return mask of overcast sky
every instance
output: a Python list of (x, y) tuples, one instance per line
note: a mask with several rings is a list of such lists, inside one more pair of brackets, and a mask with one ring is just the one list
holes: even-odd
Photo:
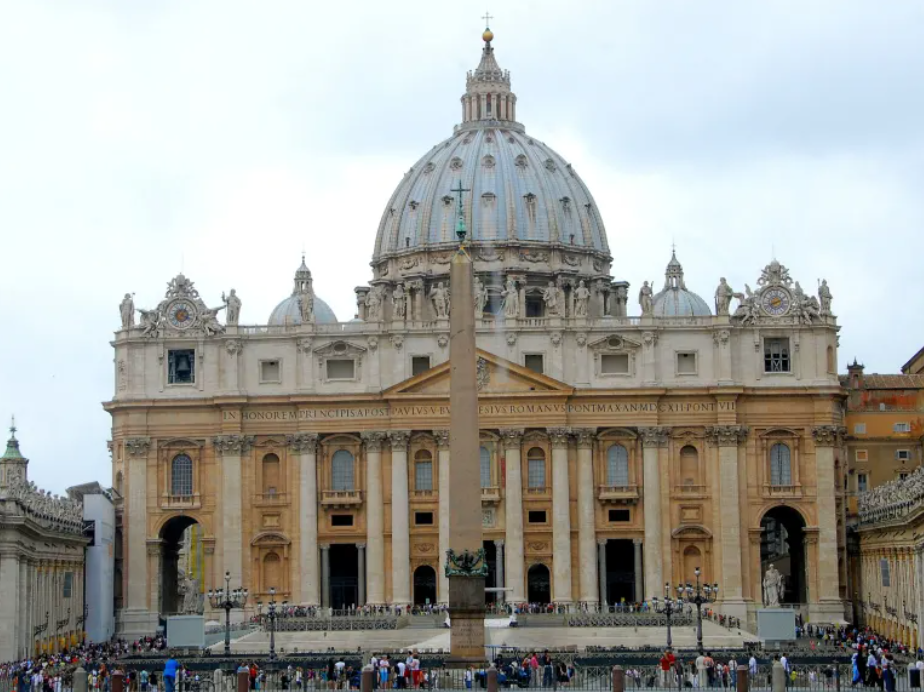
[[(459, 118), (465, 73), (479, 62), (484, 8), (468, 3), (403, 0), (324, 3), (301, 0), (144, 1), (0, 0), (0, 340), (0, 415), (16, 414), (32, 479), (54, 491), (95, 478), (109, 485), (109, 418), (100, 405), (113, 394), (111, 341), (123, 293), (135, 291), (139, 308), (157, 304), (170, 278), (183, 269), (210, 304), (219, 305), (221, 292), (234, 286), (243, 300), (242, 323), (265, 323), (275, 304), (287, 296), (304, 247), (317, 291), (344, 321), (355, 313), (354, 286), (366, 283), (378, 220), (400, 177), (423, 153), (449, 135)], [(924, 343), (924, 194), (924, 4), (917, 0), (712, 1), (666, 0), (491, 0), (497, 60), (512, 76), (519, 118), (531, 133), (570, 160), (594, 194), (608, 231), (615, 276), (638, 287), (645, 278), (660, 284), (675, 241), (688, 286), (709, 300), (720, 275), (739, 291), (775, 255), (807, 289), (828, 278), (841, 328), (840, 370), (855, 356), (871, 371), (894, 372)]]

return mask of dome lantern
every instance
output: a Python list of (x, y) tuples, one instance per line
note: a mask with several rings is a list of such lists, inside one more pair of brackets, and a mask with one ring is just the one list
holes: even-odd
[(516, 97), (510, 89), (511, 83), (509, 71), (502, 70), (496, 61), (492, 44), (494, 33), (487, 26), (482, 36), (484, 45), (480, 62), (476, 69), (467, 73), (465, 94), (461, 98), (463, 109), (462, 118), (463, 124), (487, 120), (489, 121), (516, 122)]
[(295, 273), (293, 289), (291, 295), (278, 304), (269, 317), (268, 324), (272, 326), (293, 326), (302, 324), (304, 317), (308, 317), (307, 321), (322, 324), (332, 324), (338, 322), (337, 317), (327, 303), (322, 300), (314, 294), (312, 275), (305, 261), (305, 256), (303, 252), (301, 264)]
[(676, 256), (676, 252), (672, 250), (672, 256), (666, 268), (665, 275), (665, 281), (663, 289), (653, 297), (652, 312), (655, 317), (685, 317), (708, 316), (712, 314), (705, 300), (695, 293), (687, 289), (685, 285), (683, 268)]

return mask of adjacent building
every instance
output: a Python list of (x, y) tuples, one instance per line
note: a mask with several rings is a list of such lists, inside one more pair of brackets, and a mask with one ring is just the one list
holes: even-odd
[[(459, 125), (410, 168), (387, 203), (376, 235), (370, 231), (372, 282), (356, 289), (357, 318), (341, 322), (317, 294), (304, 257), (289, 292), (268, 317), (246, 325), (238, 295), (225, 296), (224, 323), (188, 277), (176, 275), (159, 305), (144, 309), (136, 326), (131, 295), (126, 295), (114, 341), (114, 392), (105, 407), (112, 417), (113, 484), (122, 498), (116, 523), (122, 527), (120, 630), (128, 635), (151, 632), (163, 616), (188, 607), (180, 591), (222, 586), (224, 572), (265, 602), (272, 587), (281, 601), (338, 607), (447, 601), (443, 562), (451, 528), (449, 493), (480, 492), (489, 585), (505, 587), (507, 600), (576, 605), (636, 601), (662, 594), (664, 582), (693, 582), (696, 567), (721, 588), (723, 612), (752, 620), (762, 601), (761, 576), (774, 562), (787, 580), (785, 598), (814, 622), (841, 622), (848, 593), (844, 541), (844, 393), (837, 375), (837, 324), (826, 282), (814, 297), (775, 259), (755, 273), (755, 289), (719, 283), (708, 302), (693, 291), (675, 254), (669, 258), (662, 287), (644, 284), (637, 293), (640, 315), (630, 315), (629, 284), (620, 279), (597, 203), (571, 163), (525, 130), (509, 73), (497, 65), (491, 32), (486, 30), (480, 65), (467, 75)], [(449, 458), (449, 267), (459, 209), (472, 236), (468, 249), (474, 259), (481, 440), (479, 459)], [(448, 469), (451, 463), (479, 463), (481, 488), (449, 488)]]

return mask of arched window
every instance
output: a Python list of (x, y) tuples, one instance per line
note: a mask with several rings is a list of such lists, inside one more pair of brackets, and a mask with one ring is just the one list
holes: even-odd
[(332, 457), (331, 466), (331, 488), (335, 491), (350, 491), (354, 490), (354, 459), (353, 454), (346, 450), (336, 450)]
[(191, 496), (193, 493), (193, 466), (191, 458), (188, 455), (180, 454), (173, 458), (171, 466), (171, 495), (178, 496)]
[(692, 486), (701, 484), (700, 483), (698, 453), (697, 449), (691, 445), (685, 445), (680, 452), (680, 481), (683, 486)]
[(491, 470), (491, 460), (490, 451), (484, 446), (480, 446), (480, 472), (481, 488), (487, 488), (492, 487)]
[(122, 471), (118, 471), (116, 475), (115, 484), (115, 488), (118, 494), (121, 496), (123, 495), (123, 475)]
[(792, 485), (791, 464), (791, 452), (787, 445), (780, 443), (776, 443), (771, 448), (770, 453), (771, 475), (771, 485), (776, 486), (787, 486)]
[(433, 472), (432, 455), (430, 451), (426, 450), (419, 450), (415, 455), (415, 489), (419, 491), (433, 491)]
[(544, 450), (538, 447), (534, 447), (529, 450), (527, 454), (528, 474), (528, 488), (546, 488), (546, 473), (545, 454)]
[(283, 591), (282, 577), (281, 562), (278, 554), (274, 552), (266, 553), (263, 562), (263, 591), (268, 592), (270, 588), (274, 588), (277, 593)]
[(629, 486), (629, 476), (628, 453), (625, 447), (618, 444), (613, 444), (607, 451), (607, 485), (612, 486)]
[(280, 462), (279, 458), (276, 454), (270, 453), (264, 456), (262, 462), (262, 473), (263, 495), (275, 496), (279, 492), (280, 484)]

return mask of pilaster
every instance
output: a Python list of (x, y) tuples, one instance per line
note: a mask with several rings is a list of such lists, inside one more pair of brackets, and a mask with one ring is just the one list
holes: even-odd
[[(439, 552), (440, 561), (443, 561), (449, 548), (449, 496), (451, 491), (449, 474), (450, 458), (450, 431), (446, 429), (432, 431), (438, 445), (438, 478)], [(437, 569), (438, 581), (437, 601), (442, 604), (448, 604), (449, 592), (449, 581), (444, 569)]]
[(524, 536), (522, 495), (523, 489), (521, 458), (521, 448), (524, 429), (500, 429), (506, 464), (505, 529), (506, 551), (506, 572), (509, 586), (508, 599), (516, 603), (525, 601), (524, 548)]
[[(151, 449), (151, 440), (146, 437), (135, 437), (124, 440), (124, 452), (126, 457), (128, 489), (125, 550), (127, 567), (126, 594), (126, 607), (123, 617), (125, 635), (130, 637), (148, 634), (153, 630), (157, 620), (157, 600), (149, 601), (149, 578), (146, 548), (147, 536), (147, 476), (148, 456)], [(42, 597), (37, 593), (37, 601)]]
[(569, 604), (573, 601), (572, 590), (571, 541), (570, 506), (570, 489), (568, 473), (568, 443), (570, 435), (570, 428), (549, 428), (548, 433), (551, 440), (552, 452), (552, 502), (553, 564), (554, 570), (552, 594), (553, 601), (560, 604)]
[(317, 465), (316, 457), (318, 437), (318, 433), (298, 433), (288, 437), (287, 441), (294, 453), (298, 455), (299, 501), (299, 560), (300, 578), (296, 583), (292, 599), (303, 604), (315, 606), (320, 604), (320, 584), (318, 560), (318, 510)]
[(593, 471), (593, 445), (595, 434), (595, 429), (575, 429), (574, 436), (577, 446), (577, 473), (579, 549), (579, 571), (580, 597), (581, 603), (594, 604), (599, 603), (598, 580), (598, 569), (595, 557), (596, 547), (594, 482)]
[(813, 620), (819, 622), (835, 622), (834, 617), (843, 619), (843, 605), (840, 599), (838, 587), (837, 538), (835, 485), (835, 447), (840, 445), (846, 434), (846, 429), (836, 425), (819, 425), (812, 429), (815, 451), (816, 475), (816, 499), (818, 532), (817, 591), (810, 600), (810, 614)]
[(385, 603), (384, 585), (385, 581), (384, 538), (384, 508), (383, 485), (381, 462), (381, 450), (386, 433), (375, 431), (363, 433), (367, 469), (366, 479), (367, 545), (367, 602), (371, 605), (381, 605)]
[(666, 448), (670, 429), (662, 427), (639, 428), (643, 443), (643, 499), (644, 537), (645, 594), (659, 594), (664, 581), (662, 546), (661, 497), (661, 487), (662, 472), (660, 466), (660, 450)]
[(213, 445), (216, 453), (221, 459), (222, 494), (221, 498), (222, 514), (222, 530), (220, 536), (225, 571), (230, 572), (232, 583), (238, 584), (243, 583), (243, 544), (242, 521), (242, 456), (250, 451), (254, 440), (254, 436), (242, 435), (220, 435), (213, 438)]
[(396, 605), (407, 605), (411, 603), (410, 583), (409, 510), (408, 466), (407, 450), (410, 431), (390, 431), (388, 435), (391, 443), (392, 497), (391, 501), (392, 519), (392, 603)]

